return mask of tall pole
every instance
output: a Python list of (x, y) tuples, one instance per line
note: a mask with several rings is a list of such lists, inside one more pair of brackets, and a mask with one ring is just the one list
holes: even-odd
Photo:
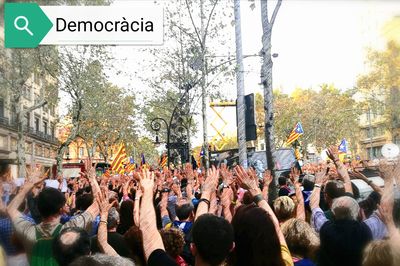
[(243, 61), (242, 46), (241, 23), (240, 4), (240, 0), (235, 0), (234, 3), (235, 30), (236, 52), (236, 60), (237, 64), (236, 69), (237, 95), (237, 105), (238, 125), (237, 130), (239, 149), (239, 162), (244, 168), (248, 168), (247, 157), (246, 135), (245, 118), (244, 90), (244, 70)]
[[(206, 50), (205, 45), (205, 36), (204, 13), (204, 0), (200, 0), (200, 5), (201, 27), (201, 53), (202, 65), (201, 69), (202, 75), (201, 83), (202, 99), (202, 110), (203, 132), (203, 146), (204, 152), (205, 168), (208, 169), (209, 167), (209, 161), (208, 140), (208, 130), (207, 125), (208, 127), (207, 114), (207, 103), (206, 80), (206, 65), (205, 58), (206, 60), (205, 54)], [(207, 170), (206, 173), (207, 175)]]
[(283, 0), (278, 0), (274, 9), (271, 19), (268, 16), (268, 0), (260, 0), (261, 8), (262, 30), (263, 31), (262, 38), (262, 48), (261, 52), (263, 59), (261, 70), (261, 81), (264, 91), (264, 101), (265, 119), (264, 124), (265, 135), (266, 155), (268, 168), (271, 172), (273, 179), (269, 188), (269, 199), (273, 200), (277, 197), (275, 173), (275, 154), (274, 131), (274, 121), (273, 100), (272, 77), (272, 68), (273, 64), (272, 60), (271, 45), (272, 31), (275, 20), (281, 4)]

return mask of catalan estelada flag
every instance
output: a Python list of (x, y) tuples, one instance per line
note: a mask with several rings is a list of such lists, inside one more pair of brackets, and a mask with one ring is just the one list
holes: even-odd
[(163, 167), (167, 166), (168, 157), (166, 153), (163, 153), (161, 156), (159, 165), (163, 168)]
[(141, 153), (141, 166), (146, 165), (146, 161), (145, 158), (144, 153)]
[(286, 142), (287, 145), (289, 145), (299, 138), (304, 132), (302, 126), (300, 122), (299, 122), (295, 125), (294, 129), (291, 132)]
[(125, 166), (127, 158), (125, 147), (123, 144), (121, 144), (111, 164), (111, 170), (116, 172), (119, 173), (123, 173), (125, 169)]
[(347, 145), (348, 147), (346, 139), (344, 138), (343, 138), (339, 146), (338, 147), (338, 152), (341, 153), (347, 153), (348, 148), (347, 149)]

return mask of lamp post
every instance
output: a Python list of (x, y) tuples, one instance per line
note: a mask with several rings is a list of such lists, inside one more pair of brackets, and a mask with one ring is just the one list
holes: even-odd
[(187, 96), (190, 88), (190, 86), (186, 86), (185, 91), (180, 98), (175, 107), (171, 115), (169, 122), (163, 118), (159, 117), (152, 119), (150, 126), (156, 133), (156, 139), (155, 143), (158, 144), (160, 143), (158, 134), (162, 127), (161, 123), (164, 123), (167, 131), (166, 145), (167, 151), (167, 165), (169, 166), (171, 162), (171, 149), (187, 150), (185, 154), (188, 156), (188, 162), (190, 159), (189, 144), (188, 142), (189, 136), (184, 134), (188, 134), (188, 130), (190, 127), (190, 123), (191, 119), (189, 119), (189, 125), (185, 125), (184, 120), (182, 116), (187, 116), (190, 114), (189, 109), (184, 106), (189, 105)]
[(159, 122), (163, 122), (165, 125), (167, 132), (167, 141), (166, 139), (167, 145), (167, 164), (169, 167), (170, 159), (170, 126), (166, 120), (162, 118), (154, 118), (151, 122), (150, 127), (151, 125), (152, 131), (153, 129), (156, 133), (156, 139), (155, 143), (158, 144), (160, 144), (158, 133), (159, 132), (161, 128), (161, 123)]

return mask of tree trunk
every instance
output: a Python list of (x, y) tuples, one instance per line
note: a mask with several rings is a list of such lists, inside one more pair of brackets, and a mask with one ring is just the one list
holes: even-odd
[(261, 53), (263, 58), (263, 63), (261, 69), (261, 81), (264, 91), (264, 102), (265, 120), (264, 124), (267, 163), (268, 167), (272, 174), (273, 180), (270, 185), (269, 192), (269, 199), (274, 200), (277, 196), (275, 172), (275, 153), (274, 130), (274, 121), (273, 98), (272, 75), (272, 70), (273, 64), (271, 56), (271, 44), (272, 30), (275, 19), (282, 0), (278, 0), (271, 19), (270, 22), (268, 16), (268, 1), (261, 0), (261, 13), (263, 34), (262, 37), (262, 49)]
[[(204, 155), (205, 167), (206, 171), (209, 167), (209, 161), (208, 138), (208, 130), (207, 107), (207, 103), (206, 80), (207, 73), (206, 68), (205, 45), (204, 41), (205, 39), (204, 10), (204, 0), (200, 0), (200, 5), (201, 13), (200, 11), (201, 21), (201, 54), (202, 64), (201, 73), (202, 77), (201, 80), (202, 102), (202, 110), (203, 132), (203, 141)], [(205, 172), (207, 176), (207, 171)]]
[(248, 168), (247, 157), (246, 132), (245, 114), (244, 93), (245, 95), (244, 86), (244, 71), (242, 49), (241, 23), (240, 4), (240, 0), (235, 0), (234, 3), (235, 28), (236, 44), (236, 60), (237, 64), (236, 69), (237, 95), (237, 107), (238, 122), (237, 131), (239, 151), (239, 162), (244, 168)]

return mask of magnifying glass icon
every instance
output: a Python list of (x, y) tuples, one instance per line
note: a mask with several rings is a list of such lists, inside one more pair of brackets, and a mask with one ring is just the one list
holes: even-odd
[[(32, 37), (33, 35), (34, 34), (30, 31), (28, 27), (29, 23), (28, 19), (24, 16), (20, 16), (16, 17), (14, 21), (14, 25), (16, 29), (22, 31), (24, 30), (28, 32)], [(23, 21), (23, 25), (21, 26), (18, 25), (19, 20), (20, 21)]]

